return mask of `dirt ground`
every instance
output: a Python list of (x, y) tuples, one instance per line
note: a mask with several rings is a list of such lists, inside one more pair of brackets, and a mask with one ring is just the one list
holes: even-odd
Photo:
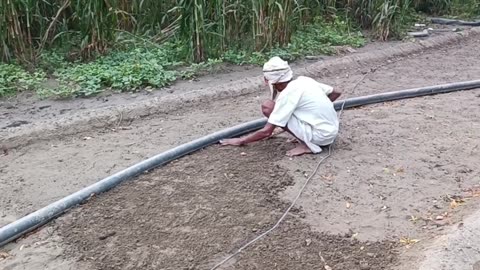
[[(480, 134), (480, 91), (472, 91), (384, 104), (344, 112), (342, 132), (332, 157), (328, 159), (307, 189), (296, 210), (278, 230), (237, 258), (225, 269), (312, 269), (326, 264), (334, 269), (391, 269), (401, 266), (398, 255), (408, 250), (400, 244), (400, 238), (427, 241), (439, 234), (449, 225), (462, 220), (466, 208), (479, 205), (476, 199), (470, 198), (468, 191), (480, 187), (480, 171), (475, 167), (480, 157), (478, 138)], [(55, 229), (68, 245), (67, 256), (81, 255), (80, 260), (95, 269), (207, 269), (247, 241), (272, 226), (287, 207), (285, 201), (289, 201), (319, 160), (318, 155), (288, 159), (282, 155), (292, 145), (286, 143), (283, 137), (246, 147), (236, 148), (214, 146), (147, 174), (97, 198), (58, 221)], [(465, 200), (466, 205), (453, 206), (451, 198)], [(279, 200), (278, 193), (286, 189), (285, 200)], [(451, 106), (445, 108), (445, 101)]]
[[(342, 131), (333, 156), (326, 164), (318, 181), (313, 181), (298, 204), (306, 213), (306, 220), (315, 230), (332, 233), (343, 233), (350, 229), (359, 234), (358, 238), (364, 240), (380, 240), (392, 238), (399, 239), (403, 237), (418, 238), (430, 233), (441, 232), (445, 226), (460, 219), (449, 211), (463, 208), (451, 202), (456, 198), (468, 197), (468, 192), (480, 186), (480, 173), (476, 167), (479, 158), (480, 90), (468, 92), (455, 93), (370, 106), (361, 109), (345, 111), (342, 117)], [(300, 162), (284, 161), (280, 163), (300, 179), (304, 173), (311, 172), (316, 162), (307, 159)], [(288, 189), (284, 197), (288, 199), (298, 191), (298, 184), (296, 180), (296, 186)]]
[[(107, 196), (101, 196), (60, 221), (58, 232), (70, 246), (71, 255), (79, 254), (96, 269), (207, 269), (231, 251), (275, 223), (288, 204), (278, 198), (277, 193), (293, 183), (293, 179), (284, 168), (274, 164), (281, 159), (287, 148), (283, 139), (275, 139), (265, 143), (240, 149), (213, 147), (178, 161), (164, 168), (142, 176), (136, 181), (124, 185)], [(336, 269), (354, 269), (368, 262), (370, 269), (385, 269), (395, 258), (389, 247), (394, 244), (388, 242), (376, 243), (361, 243), (348, 236), (337, 236), (315, 233), (297, 218), (300, 213), (296, 209), (281, 228), (265, 241), (253, 247), (236, 261), (230, 264), (230, 269), (311, 269), (322, 264), (320, 255), (324, 257), (328, 265)]]
[[(36, 209), (122, 169), (179, 144), (224, 128), (260, 117), (259, 107), (262, 101), (268, 95), (267, 90), (257, 95), (244, 96), (234, 100), (226, 100), (214, 101), (167, 114), (155, 115), (132, 122), (122, 122), (110, 129), (93, 130), (89, 132), (31, 144), (24, 147), (8, 151), (6, 155), (0, 155), (0, 190), (4, 190), (5, 195), (0, 197), (0, 226), (12, 221)], [(480, 38), (476, 37), (466, 43), (456, 44), (444, 49), (430, 51), (417, 55), (356, 70), (347, 70), (341, 74), (333, 74), (319, 80), (335, 86), (344, 92), (343, 98), (387, 91), (474, 79), (480, 72), (476, 50)]]
[[(342, 131), (332, 157), (327, 160), (302, 197), (297, 208), (279, 229), (230, 263), (228, 269), (321, 269), (325, 264), (335, 269), (400, 269), (409, 256), (450, 224), (459, 221), (477, 205), (469, 193), (480, 185), (478, 138), (480, 129), (479, 90), (408, 100), (345, 111), (342, 116)], [(291, 145), (285, 144), (285, 137), (242, 148), (222, 148), (215, 146), (145, 175), (93, 200), (63, 217), (31, 237), (6, 248), (12, 256), (0, 262), (2, 269), (76, 269), (207, 269), (245, 242), (266, 229), (274, 223), (318, 161), (319, 156), (306, 156), (291, 160), (280, 155)], [(178, 144), (223, 128), (259, 117), (259, 105), (267, 92), (232, 100), (213, 101), (204, 105), (119, 125), (115, 130), (102, 130), (29, 145), (1, 156), (0, 196), (0, 226), (117, 171)], [(480, 38), (471, 41), (377, 65), (320, 78), (324, 82), (337, 86), (349, 97), (372, 93), (465, 80), (478, 79), (480, 67), (476, 50)], [(400, 242), (400, 238), (421, 240), (408, 250)], [(464, 196), (465, 203), (451, 201)]]

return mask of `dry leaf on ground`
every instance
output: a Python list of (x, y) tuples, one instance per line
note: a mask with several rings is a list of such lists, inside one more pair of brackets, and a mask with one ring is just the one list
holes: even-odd
[(11, 256), (10, 254), (6, 252), (1, 252), (0, 250), (0, 260), (6, 259), (7, 258)]
[(417, 243), (421, 240), (409, 238), (408, 237), (404, 237), (400, 239), (400, 243), (404, 244), (407, 248), (412, 245)]

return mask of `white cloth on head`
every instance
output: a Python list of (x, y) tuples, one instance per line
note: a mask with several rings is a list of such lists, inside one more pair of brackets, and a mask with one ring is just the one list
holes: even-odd
[(268, 86), (270, 91), (271, 97), (271, 98), (274, 102), (277, 96), (278, 96), (278, 92), (276, 91), (271, 83), (272, 82), (268, 82)]
[(269, 123), (281, 127), (287, 127), (296, 137), (304, 142), (314, 154), (322, 151), (320, 146), (325, 146), (333, 143), (338, 133), (339, 125), (337, 114), (332, 103), (327, 95), (333, 91), (332, 87), (318, 82), (308, 77), (301, 76), (289, 83), (285, 89), (279, 93), (273, 110), (268, 120)]
[[(333, 87), (329, 85), (324, 84), (316, 81), (314, 81), (322, 90), (327, 96), (331, 94), (333, 91)], [(278, 91), (274, 89), (273, 85), (269, 82), (268, 81), (268, 86), (271, 94), (271, 98), (274, 102), (278, 96)], [(301, 75), (299, 78), (302, 77)], [(304, 77), (307, 78), (309, 77)], [(312, 78), (311, 80), (313, 80)]]
[(274, 57), (264, 64), (263, 69), (264, 77), (272, 84), (273, 84), (290, 81), (293, 77), (293, 72), (287, 62), (283, 60), (279, 57)]

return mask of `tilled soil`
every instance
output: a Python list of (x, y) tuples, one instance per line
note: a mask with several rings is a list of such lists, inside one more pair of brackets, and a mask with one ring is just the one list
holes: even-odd
[[(461, 221), (464, 215), (469, 213), (478, 206), (477, 193), (471, 194), (471, 190), (477, 190), (480, 186), (480, 171), (477, 164), (480, 159), (480, 89), (476, 90), (431, 96), (374, 105), (352, 110), (344, 111), (341, 118), (341, 132), (332, 157), (326, 161), (316, 180), (309, 185), (298, 204), (305, 211), (308, 223), (315, 230), (334, 234), (354, 231), (361, 240), (400, 239), (404, 238), (417, 239), (424, 242), (433, 236), (447, 232), (449, 226)], [(305, 158), (300, 161), (281, 160), (280, 164), (289, 170), (296, 180), (294, 187), (288, 188), (283, 197), (287, 199), (293, 198), (297, 193), (305, 173), (310, 173), (316, 165), (316, 159)]]
[[(216, 146), (184, 158), (165, 167), (143, 175), (134, 181), (125, 184), (108, 194), (101, 195), (80, 208), (73, 211), (58, 223), (58, 231), (68, 245), (70, 255), (81, 254), (80, 260), (87, 261), (95, 269), (209, 269), (224, 257), (274, 224), (289, 205), (279, 200), (277, 193), (293, 183), (292, 178), (285, 169), (275, 164), (282, 157), (286, 147), (283, 139), (278, 138), (246, 148), (221, 148)], [(310, 228), (298, 218), (304, 214), (296, 208), (275, 231), (227, 264), (229, 269), (319, 269), (326, 265), (336, 269), (388, 269), (395, 261), (394, 242), (358, 242), (353, 235), (332, 235), (312, 232)]]
[[(334, 148), (333, 156), (326, 160), (307, 188), (298, 205), (283, 224), (269, 236), (253, 245), (227, 265), (227, 269), (310, 269), (327, 266), (338, 269), (404, 269), (405, 259), (421, 260), (419, 253), (423, 244), (461, 220), (479, 202), (470, 191), (480, 188), (480, 173), (475, 165), (479, 158), (478, 141), (480, 126), (479, 90), (469, 91), (388, 103), (343, 112), (341, 134)], [(275, 224), (292, 199), (322, 156), (309, 155), (292, 159), (284, 158), (285, 151), (294, 145), (285, 142), (286, 138), (280, 137), (239, 148), (214, 146), (144, 175), (106, 194), (101, 195), (80, 208), (61, 218), (54, 228), (68, 246), (66, 256), (80, 258), (79, 263), (98, 269), (209, 269), (223, 258)], [(285, 201), (279, 199), (278, 192), (285, 194)], [(405, 255), (402, 260), (397, 254)]]

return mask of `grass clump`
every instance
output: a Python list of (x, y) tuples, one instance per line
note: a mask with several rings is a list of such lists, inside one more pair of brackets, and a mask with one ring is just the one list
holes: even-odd
[(352, 28), (348, 23), (337, 18), (332, 22), (326, 22), (320, 18), (316, 18), (314, 24), (302, 27), (292, 36), (292, 42), (283, 47), (277, 46), (270, 50), (266, 49), (262, 52), (249, 52), (245, 50), (229, 50), (221, 58), (211, 59), (198, 63), (177, 60), (188, 58), (184, 49), (185, 45), (181, 41), (173, 42), (167, 42), (161, 45), (145, 44), (135, 48), (135, 43), (99, 56), (89, 62), (66, 62), (64, 54), (57, 52), (45, 52), (40, 58), (38, 66), (43, 69), (59, 82), (58, 87), (42, 88), (37, 92), (43, 97), (67, 98), (72, 97), (87, 97), (95, 95), (107, 89), (120, 92), (133, 91), (146, 87), (159, 88), (170, 84), (180, 78), (187, 79), (211, 69), (223, 62), (238, 64), (248, 64), (261, 65), (270, 57), (276, 55), (292, 61), (308, 55), (328, 54), (333, 53), (332, 46), (349, 45), (353, 47), (358, 47), (364, 45), (364, 39), (360, 32)]
[(414, 8), (415, 6), (416, 11), (437, 16), (441, 16), (453, 18), (466, 19), (479, 19), (480, 13), (480, 1), (476, 0), (413, 0)]
[(355, 29), (345, 20), (337, 18), (332, 22), (325, 22), (321, 17), (316, 17), (313, 24), (304, 26), (292, 35), (291, 42), (285, 46), (277, 46), (269, 50), (262, 52), (253, 52), (249, 53), (244, 50), (237, 51), (235, 50), (230, 50), (225, 53), (223, 59), (228, 62), (236, 64), (262, 64), (272, 56), (277, 56), (290, 61), (296, 60), (308, 56), (313, 56), (323, 54), (332, 54), (334, 46), (350, 46), (356, 48), (365, 45), (365, 39), (360, 31)]
[(148, 50), (137, 49), (127, 52), (113, 52), (105, 56), (100, 57), (94, 61), (87, 63), (76, 63), (68, 65), (55, 71), (53, 75), (58, 78), (61, 83), (61, 89), (68, 88), (72, 89), (67, 92), (74, 96), (79, 96), (86, 97), (100, 93), (105, 88), (121, 91), (131, 90), (132, 91), (142, 86), (162, 87), (170, 83), (176, 79), (176, 71), (168, 70), (174, 63), (167, 61), (164, 50)]
[(56, 88), (42, 92), (42, 96), (54, 96), (65, 97), (69, 96), (84, 97), (95, 95), (108, 88), (119, 91), (133, 91), (142, 86), (162, 87), (170, 83), (176, 79), (177, 75), (175, 71), (170, 70), (176, 63), (169, 61), (167, 53), (163, 50), (158, 50), (135, 49), (127, 52), (118, 51), (102, 56), (91, 62), (85, 63), (69, 63), (61, 65), (61, 68), (55, 70), (53, 74), (60, 81), (60, 86)]
[(10, 96), (15, 94), (18, 92), (28, 90), (39, 90), (42, 86), (42, 82), (46, 79), (45, 72), (35, 72), (31, 73), (27, 71), (22, 67), (16, 64), (0, 64), (0, 96)]
[(58, 80), (59, 86), (42, 90), (38, 93), (43, 97), (54, 97), (58, 98), (79, 97), (88, 97), (99, 93), (107, 89), (120, 92), (128, 91), (132, 92), (144, 87), (160, 88), (170, 84), (179, 78), (190, 78), (220, 62), (219, 60), (211, 60), (201, 63), (188, 64), (176, 61), (179, 57), (178, 52), (175, 50), (178, 45), (166, 43), (165, 45), (152, 48), (138, 48), (127, 50), (117, 51), (113, 51), (90, 62), (84, 63), (79, 62), (69, 63), (64, 60), (60, 60), (57, 54), (49, 54), (44, 56), (42, 65), (46, 66), (50, 64), (54, 69), (52, 76)]

